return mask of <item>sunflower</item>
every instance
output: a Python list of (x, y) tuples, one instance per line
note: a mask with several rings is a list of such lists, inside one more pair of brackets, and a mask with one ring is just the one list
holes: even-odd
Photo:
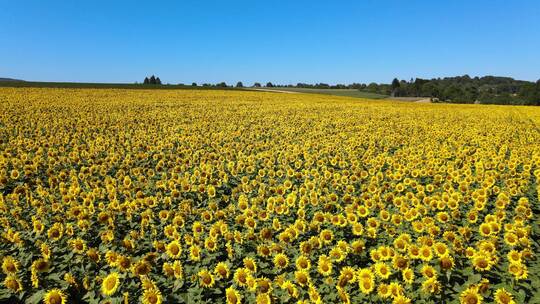
[(51, 249), (46, 243), (42, 243), (40, 247), (40, 249), (42, 256), (45, 260), (49, 260), (51, 257), (52, 253)]
[(391, 296), (391, 291), (388, 284), (384, 283), (380, 283), (377, 289), (377, 294), (380, 298), (385, 299)]
[(512, 294), (511, 294), (503, 288), (500, 288), (496, 290), (494, 295), (495, 301), (498, 304), (514, 304), (516, 303), (513, 298)]
[(208, 270), (204, 269), (198, 272), (199, 281), (200, 285), (204, 288), (210, 288), (214, 286), (215, 281), (214, 277)]
[(412, 303), (411, 299), (403, 295), (398, 295), (393, 299), (392, 304), (410, 304)]
[(15, 274), (20, 268), (20, 263), (14, 258), (10, 256), (5, 256), (2, 262), (2, 269), (4, 273), (5, 274), (9, 275), (10, 274)]
[(516, 250), (512, 250), (507, 254), (507, 258), (510, 263), (520, 263), (522, 258), (520, 252)]
[(82, 254), (86, 249), (86, 244), (83, 239), (77, 238), (70, 242), (70, 244), (74, 252), (78, 254)]
[(65, 304), (66, 302), (66, 295), (61, 290), (57, 289), (53, 289), (47, 291), (43, 299), (44, 303), (45, 304)]
[(482, 223), (479, 227), (479, 232), (481, 236), (486, 237), (490, 236), (492, 232), (491, 225), (488, 223)]
[(419, 258), (424, 261), (429, 261), (433, 258), (433, 254), (430, 246), (424, 245), (419, 249)]
[(348, 304), (350, 304), (351, 303), (350, 296), (347, 291), (343, 288), (339, 286), (336, 286), (336, 288), (338, 292), (338, 296), (341, 301), (341, 303)]
[(331, 260), (327, 257), (323, 255), (324, 256), (320, 256), (318, 262), (317, 270), (321, 275), (325, 276), (329, 276), (332, 272), (332, 268), (333, 266)]
[(89, 248), (86, 253), (87, 256), (95, 263), (99, 262), (101, 259), (101, 257), (99, 253), (96, 249), (92, 248)]
[(178, 241), (176, 240), (175, 240), (171, 242), (166, 246), (166, 252), (169, 257), (173, 259), (179, 259), (182, 253), (182, 248)]
[(407, 268), (402, 271), (402, 273), (403, 281), (408, 284), (412, 284), (414, 280), (415, 276), (414, 272), (411, 268)]
[(383, 279), (389, 279), (387, 278), (391, 275), (391, 271), (387, 264), (386, 264), (383, 262), (377, 262), (379, 263), (375, 263), (374, 268), (375, 268), (375, 272), (377, 275), (378, 276)]
[(309, 258), (303, 255), (301, 255), (296, 259), (295, 264), (297, 269), (300, 270), (309, 270), (311, 266), (311, 262)]
[(117, 266), (120, 271), (124, 272), (129, 270), (131, 266), (131, 261), (130, 257), (122, 255), (119, 255), (117, 259)]
[(294, 283), (289, 280), (288, 280), (284, 282), (283, 283), (281, 286), (282, 289), (287, 291), (288, 295), (293, 298), (297, 298), (298, 296), (298, 290)]
[(226, 290), (225, 294), (226, 296), (226, 303), (229, 304), (240, 304), (241, 302), (241, 296), (239, 292), (233, 287), (228, 287)]
[(364, 228), (362, 224), (360, 223), (353, 223), (352, 226), (352, 231), (353, 235), (357, 236), (361, 236), (363, 234)]
[(513, 275), (516, 280), (525, 279), (527, 279), (528, 275), (528, 271), (526, 266), (519, 262), (517, 263), (510, 263), (508, 267), (508, 271)]
[(176, 260), (173, 264), (172, 266), (174, 274), (174, 277), (177, 279), (183, 279), (184, 277), (183, 267), (180, 261)]
[(50, 268), (50, 263), (49, 261), (42, 258), (40, 258), (33, 262), (31, 267), (32, 271), (41, 272), (48, 272)]
[(289, 259), (288, 258), (285, 254), (281, 253), (277, 253), (273, 260), (275, 267), (280, 268), (278, 269), (283, 269), (287, 267), (289, 263)]
[(484, 252), (478, 252), (478, 253), (474, 255), (472, 259), (472, 263), (475, 269), (479, 271), (486, 271), (490, 270), (494, 263), (493, 262), (488, 254)]
[(356, 240), (351, 243), (351, 250), (353, 254), (360, 254), (364, 251), (365, 245), (364, 241), (360, 240)]
[(18, 292), (23, 290), (21, 282), (15, 275), (11, 274), (9, 275), (7, 275), (3, 283), (5, 287), (13, 292)]
[(60, 223), (54, 223), (52, 227), (47, 231), (48, 238), (54, 241), (56, 241), (62, 238), (63, 232), (63, 225)]
[(469, 287), (460, 294), (460, 303), (463, 304), (478, 304), (482, 303), (483, 299), (483, 298), (478, 292), (477, 288), (473, 287)]
[(304, 287), (308, 285), (310, 281), (310, 277), (308, 272), (305, 270), (298, 270), (300, 271), (295, 271), (294, 275), (296, 283), (301, 286)]
[(347, 267), (343, 267), (340, 271), (340, 274), (338, 278), (338, 286), (343, 287), (344, 287), (348, 284), (354, 282), (356, 278), (356, 274), (354, 269), (349, 266), (345, 266)]
[(438, 281), (436, 277), (432, 277), (430, 278), (425, 280), (422, 284), (422, 291), (426, 293), (432, 293), (430, 294), (439, 293), (441, 289), (441, 285), (439, 281)]
[(216, 195), (216, 190), (214, 186), (213, 185), (209, 185), (207, 188), (207, 193), (210, 198), (214, 198)]
[(446, 270), (452, 270), (454, 266), (454, 258), (448, 254), (444, 254), (446, 255), (443, 255), (439, 258), (440, 264), (441, 269)]
[(256, 300), (255, 303), (258, 304), (269, 304), (271, 303), (271, 299), (269, 294), (265, 293), (261, 293), (256, 296)]
[(516, 234), (515, 234), (511, 232), (507, 232), (506, 234), (505, 232), (504, 239), (505, 243), (512, 247), (517, 245), (519, 240)]
[(134, 275), (139, 276), (147, 275), (151, 270), (151, 266), (150, 265), (146, 260), (142, 259), (132, 265), (132, 271)]
[(257, 267), (256, 263), (254, 259), (250, 257), (245, 257), (243, 260), (244, 267), (248, 269), (252, 273), (256, 273), (257, 269)]
[(118, 273), (114, 272), (112, 272), (104, 278), (102, 282), (101, 289), (102, 293), (107, 296), (110, 296), (114, 294), (118, 288), (120, 283)]
[(201, 248), (196, 245), (192, 245), (190, 248), (190, 260), (195, 261), (195, 262), (200, 261), (201, 257)]
[(210, 252), (214, 252), (218, 249), (218, 245), (215, 238), (210, 237), (206, 239), (204, 243), (205, 244), (205, 248)]
[(362, 278), (358, 280), (358, 282), (361, 292), (365, 294), (369, 294), (374, 290), (375, 284), (374, 280), (370, 278)]
[(250, 275), (250, 273), (248, 269), (244, 268), (239, 268), (235, 271), (234, 276), (234, 280), (238, 286), (246, 286), (247, 284), (247, 280)]
[(162, 296), (161, 292), (157, 289), (153, 288), (149, 289), (145, 289), (143, 292), (142, 297), (142, 303), (145, 304), (161, 304), (162, 302)]
[(397, 254), (399, 255), (395, 255), (392, 260), (392, 267), (396, 270), (402, 270), (408, 267), (409, 263), (409, 262), (406, 258), (401, 255)]
[(229, 277), (230, 273), (230, 272), (229, 268), (227, 264), (223, 262), (219, 262), (215, 267), (214, 269), (214, 273), (221, 278), (226, 279)]
[(332, 241), (334, 237), (333, 233), (332, 231), (328, 229), (325, 229), (320, 232), (320, 240), (321, 240), (323, 244), (330, 244)]

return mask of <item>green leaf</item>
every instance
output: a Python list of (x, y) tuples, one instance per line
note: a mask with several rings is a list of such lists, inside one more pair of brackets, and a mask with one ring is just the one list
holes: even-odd
[(45, 294), (45, 292), (44, 290), (40, 290), (38, 291), (28, 298), (26, 299), (25, 303), (28, 304), (36, 304), (40, 303), (43, 298)]

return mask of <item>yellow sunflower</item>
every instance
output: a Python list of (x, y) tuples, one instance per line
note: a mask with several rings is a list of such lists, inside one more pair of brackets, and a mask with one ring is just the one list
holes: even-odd
[(175, 240), (171, 242), (166, 246), (166, 252), (169, 257), (173, 259), (177, 259), (180, 258), (182, 252), (182, 248), (178, 241), (176, 240)]
[(230, 287), (226, 289), (226, 303), (229, 304), (240, 304), (241, 302), (241, 296), (239, 292), (233, 287)]
[(153, 288), (151, 289), (146, 289), (143, 291), (142, 298), (142, 303), (145, 304), (161, 304), (162, 302), (162, 295), (160, 291), (157, 289)]
[(473, 287), (469, 287), (464, 291), (460, 294), (460, 303), (463, 304), (478, 304), (482, 303), (483, 299), (483, 298), (478, 292), (477, 288)]
[(498, 304), (514, 304), (516, 303), (513, 298), (512, 294), (511, 294), (503, 288), (500, 288), (496, 290), (494, 295), (495, 301)]
[(9, 275), (10, 274), (16, 274), (20, 267), (20, 263), (14, 258), (10, 256), (5, 256), (2, 262), (2, 269), (4, 273), (5, 274)]
[(44, 303), (45, 304), (65, 304), (66, 302), (67, 297), (66, 296), (61, 290), (57, 289), (53, 289), (47, 291), (43, 299)]
[(227, 279), (229, 277), (230, 273), (230, 272), (229, 268), (227, 264), (223, 262), (219, 262), (215, 267), (214, 269), (214, 273), (218, 276), (223, 279)]
[(17, 292), (22, 291), (22, 284), (20, 280), (14, 275), (10, 274), (11, 275), (6, 276), (3, 283), (6, 288), (14, 292)]
[(210, 288), (214, 286), (215, 281), (214, 277), (208, 270), (204, 269), (198, 272), (199, 281), (200, 285), (204, 288)]
[(118, 273), (114, 272), (112, 272), (103, 279), (101, 286), (101, 290), (104, 295), (109, 296), (113, 295), (117, 290), (120, 284), (119, 277)]

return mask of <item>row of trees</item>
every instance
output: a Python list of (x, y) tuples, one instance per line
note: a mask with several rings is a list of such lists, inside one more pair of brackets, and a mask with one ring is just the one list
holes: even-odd
[(149, 79), (149, 77), (145, 77), (143, 84), (148, 85), (148, 84), (155, 85), (161, 85), (162, 83), (159, 77), (155, 77), (153, 74)]
[(522, 81), (507, 77), (497, 77), (493, 76), (477, 77), (472, 78), (465, 74), (464, 76), (430, 79), (431, 80), (418, 78), (409, 81), (394, 79), (390, 85), (381, 84), (379, 85), (369, 85), (366, 89), (366, 91), (389, 94), (398, 97), (429, 97), (443, 101), (459, 103), (485, 103), (508, 104), (540, 105), (540, 80), (536, 82)]

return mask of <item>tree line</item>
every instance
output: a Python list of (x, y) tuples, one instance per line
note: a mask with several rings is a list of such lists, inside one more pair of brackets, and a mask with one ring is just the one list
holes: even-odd
[[(479, 77), (471, 77), (467, 75), (462, 76), (427, 79), (417, 78), (408, 80), (400, 80), (395, 77), (391, 83), (368, 83), (337, 84), (317, 83), (313, 84), (305, 83), (289, 84), (285, 85), (268, 82), (264, 85), (259, 82), (252, 83), (251, 87), (258, 88), (262, 87), (275, 88), (302, 88), (325, 89), (355, 89), (365, 92), (374, 93), (396, 97), (423, 97), (430, 98), (434, 101), (438, 101), (454, 103), (482, 103), (528, 105), (540, 105), (540, 80), (534, 82), (518, 80), (508, 77), (489, 76)], [(200, 84), (204, 87), (215, 87), (220, 88), (233, 87), (242, 88), (246, 86), (239, 80), (235, 85), (229, 85), (225, 82)], [(153, 75), (144, 79), (144, 84), (162, 84), (160, 78)], [(194, 81), (191, 86), (200, 86)]]
[(429, 97), (435, 100), (457, 103), (481, 103), (504, 104), (529, 105), (540, 105), (540, 80), (533, 82), (518, 80), (508, 77), (498, 77), (494, 76), (476, 77), (472, 78), (467, 75), (462, 76), (430, 79), (416, 78), (409, 81), (394, 79), (391, 84), (371, 85), (367, 87), (366, 91), (377, 92), (383, 91), (389, 95), (399, 97)]

